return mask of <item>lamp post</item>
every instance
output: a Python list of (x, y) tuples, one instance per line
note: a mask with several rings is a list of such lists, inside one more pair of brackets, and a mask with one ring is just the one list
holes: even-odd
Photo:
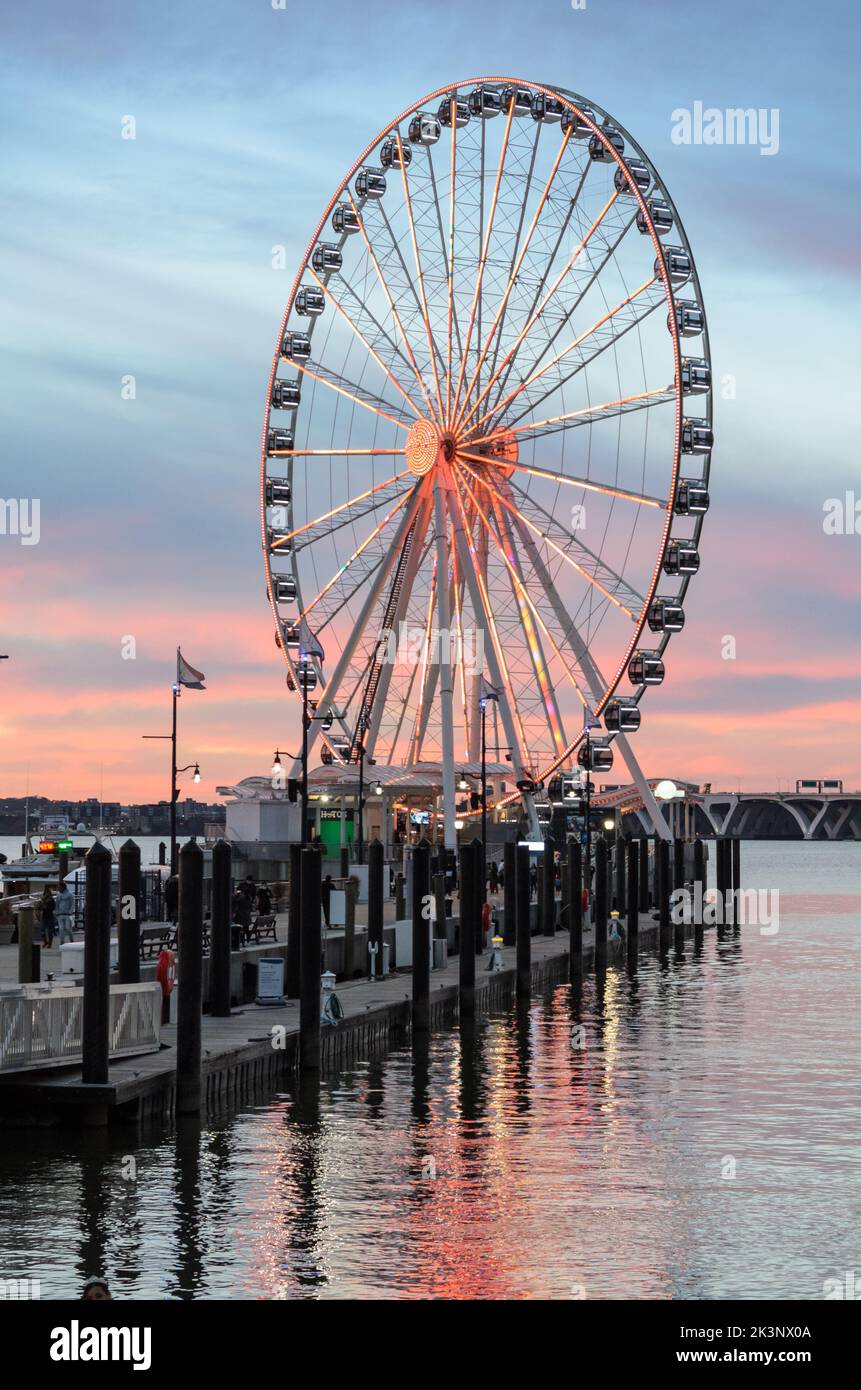
[(172, 720), (171, 733), (167, 735), (145, 735), (141, 737), (146, 740), (169, 740), (171, 744), (171, 795), (169, 809), (170, 849), (170, 871), (172, 876), (178, 872), (176, 815), (176, 804), (179, 792), (178, 785), (178, 776), (193, 768), (194, 772), (193, 781), (200, 784), (201, 776), (198, 762), (178, 769), (176, 752), (177, 742), (177, 702), (179, 694), (179, 684), (172, 686)]

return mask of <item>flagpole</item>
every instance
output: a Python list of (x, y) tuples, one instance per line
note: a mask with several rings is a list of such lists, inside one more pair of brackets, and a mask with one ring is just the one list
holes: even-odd
[(177, 851), (176, 812), (176, 804), (178, 792), (177, 783), (177, 707), (178, 685), (174, 684), (172, 688), (172, 722), (171, 745), (171, 791), (170, 814), (170, 856), (171, 876), (178, 873)]

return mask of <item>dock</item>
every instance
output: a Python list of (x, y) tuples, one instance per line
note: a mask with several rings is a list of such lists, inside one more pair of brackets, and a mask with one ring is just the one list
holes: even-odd
[[(173, 1121), (176, 1096), (176, 1026), (163, 1025), (159, 1052), (111, 1062), (106, 1085), (83, 1085), (80, 1067), (0, 1078), (0, 1124), (40, 1126), (67, 1122), (103, 1125), (110, 1123), (159, 1124)], [(202, 1024), (202, 1114), (214, 1115), (278, 1089), (292, 1078), (298, 1068), (299, 1000), (289, 1000), (282, 1006), (240, 1005), (224, 1018), (204, 1014)], [(321, 1071), (326, 1074), (406, 1039), (411, 1031), (412, 972), (396, 970), (384, 979), (343, 981), (336, 986), (344, 1018), (321, 1029)], [(491, 974), (487, 969), (489, 952), (476, 957), (475, 1012), (482, 1015), (509, 1006), (516, 988), (515, 946), (502, 948), (502, 969)], [(568, 933), (559, 931), (553, 936), (532, 935), (532, 993), (563, 983), (569, 979)], [(430, 1029), (447, 1027), (458, 1018), (459, 956), (453, 955), (444, 968), (430, 972)], [(652, 914), (640, 914), (639, 939), (640, 954), (658, 947), (658, 926)], [(583, 929), (583, 973), (594, 968), (594, 940), (592, 930)], [(607, 955), (609, 967), (625, 962), (611, 947)], [(685, 927), (686, 938), (693, 936), (693, 927)]]

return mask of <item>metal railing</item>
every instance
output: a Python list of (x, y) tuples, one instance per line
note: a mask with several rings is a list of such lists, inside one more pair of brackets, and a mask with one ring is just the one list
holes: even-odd
[[(74, 986), (23, 985), (12, 991), (0, 993), (0, 1073), (5, 1073), (79, 1063), (82, 1059), (83, 988)], [(112, 986), (110, 990), (110, 1057), (115, 1058), (159, 1050), (162, 992), (158, 982)]]

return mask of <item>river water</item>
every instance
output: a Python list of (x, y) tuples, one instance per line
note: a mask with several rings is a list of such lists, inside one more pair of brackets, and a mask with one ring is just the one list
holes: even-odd
[(826, 1285), (860, 1266), (861, 1104), (858, 991), (861, 977), (861, 844), (784, 842), (743, 845), (744, 883), (780, 894), (779, 930), (747, 924), (738, 934), (707, 932), (702, 949), (661, 963), (646, 953), (636, 974), (612, 967), (600, 984), (588, 974), (579, 994), (566, 984), (476, 1025), (435, 1034), (424, 1057), (405, 1047), (356, 1064), (303, 1094), (285, 1093), (220, 1119), (139, 1138), (136, 1131), (3, 1133), (0, 1154), (0, 1278), (38, 1279), (43, 1297), (74, 1296), (88, 1274), (106, 1273), (116, 1297), (281, 1298), (533, 1298), (822, 1299)]

